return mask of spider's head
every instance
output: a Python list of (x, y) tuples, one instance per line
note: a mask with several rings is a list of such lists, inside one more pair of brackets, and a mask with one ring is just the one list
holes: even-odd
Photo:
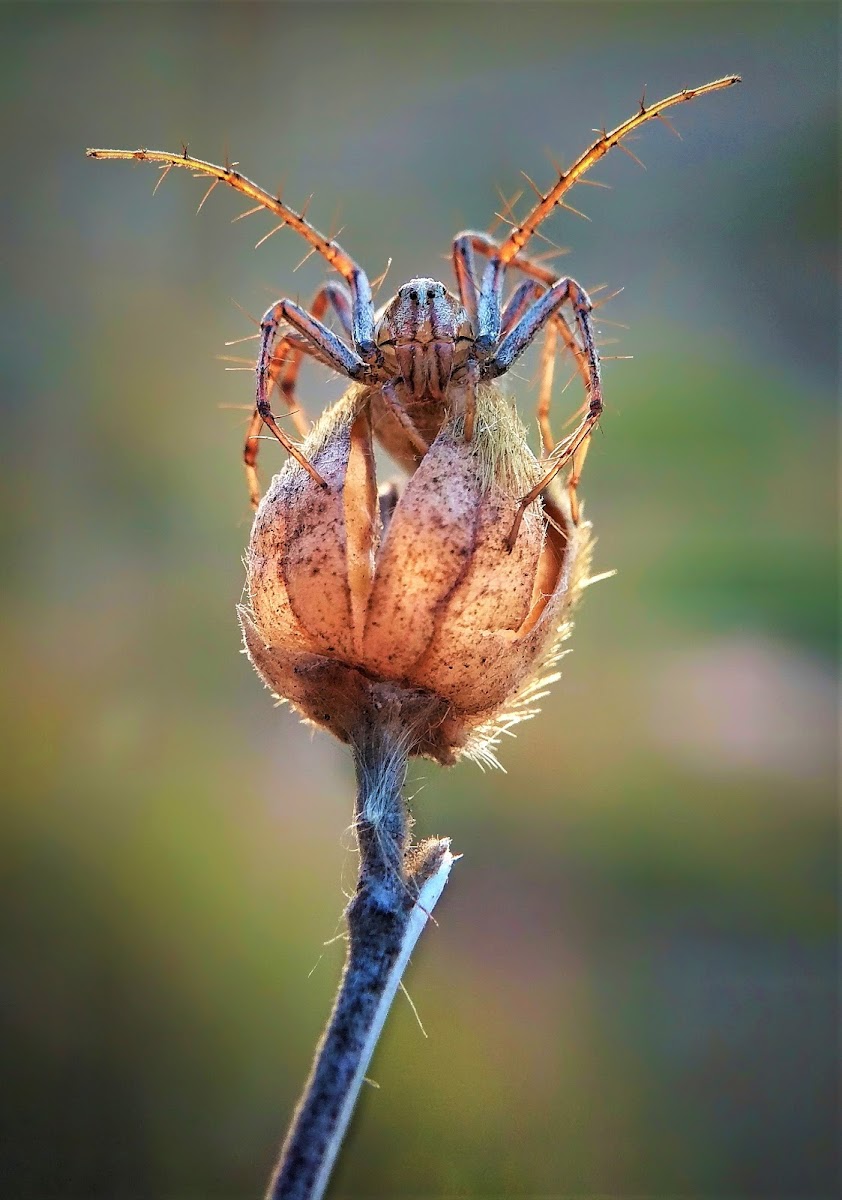
[(377, 323), (375, 335), (377, 344), (383, 356), (385, 369), (406, 384), (415, 396), (443, 400), (451, 376), (466, 363), (475, 340), (472, 326), (460, 301), (439, 282), (431, 279), (412, 279), (401, 288), (382, 312)]

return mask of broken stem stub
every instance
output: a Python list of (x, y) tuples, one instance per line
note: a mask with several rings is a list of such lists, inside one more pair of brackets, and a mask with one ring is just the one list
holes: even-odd
[(413, 949), (446, 882), (453, 860), (448, 839), (431, 839), (411, 845), (410, 822), (402, 792), (412, 735), (396, 711), (385, 707), (378, 718), (364, 721), (351, 738), (358, 783), (354, 826), (361, 860), (356, 891), (346, 910), (348, 933), (346, 962), (334, 1007), (317, 1048), (311, 1072), (285, 1141), (266, 1200), (318, 1200), (323, 1196), (368, 1066), (393, 999)]

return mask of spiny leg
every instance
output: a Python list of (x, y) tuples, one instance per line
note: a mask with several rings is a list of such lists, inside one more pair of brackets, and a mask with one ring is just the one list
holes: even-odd
[(513, 227), (507, 238), (501, 243), (495, 257), (500, 264), (507, 265), (524, 249), (537, 229), (556, 207), (564, 207), (564, 195), (583, 177), (590, 168), (632, 132), (650, 120), (661, 115), (666, 109), (705, 94), (723, 89), (740, 82), (740, 76), (732, 75), (692, 89), (687, 89), (647, 106), (641, 101), (639, 111), (609, 133), (605, 132), (565, 171), (560, 172), (558, 179), (545, 195), (541, 195), (526, 217)]
[[(301, 436), (307, 436), (311, 425), (304, 414), (296, 395), (296, 386), (302, 360), (305, 355), (314, 357), (331, 367), (331, 362), (316, 352), (316, 346), (308, 346), (307, 341), (300, 334), (286, 333), (275, 346), (268, 367), (269, 391), (273, 385), (278, 388)], [(351, 337), (351, 298), (344, 286), (334, 282), (328, 282), (320, 287), (312, 300), (309, 311), (317, 321), (321, 321), (330, 305), (333, 309), (346, 335)]]
[[(559, 333), (567, 349), (572, 355), (589, 397), (591, 392), (591, 359), (587, 348), (580, 345), (562, 313), (557, 310), (547, 324), (545, 337), (551, 346), (555, 333)], [(554, 360), (548, 358), (549, 350), (546, 342), (542, 355), (542, 379), (537, 416), (544, 450), (549, 456), (556, 447), (549, 421), (549, 413)], [(535, 286), (546, 285), (548, 290), (556, 281), (553, 272), (545, 265), (523, 255), (516, 255), (509, 265), (536, 281)], [(576, 491), (589, 444), (587, 437), (575, 452), (570, 476), (567, 485), (573, 516), (578, 522), (579, 506)], [(492, 256), (500, 246), (490, 235), (480, 232), (465, 231), (456, 241), (486, 256)], [(523, 292), (522, 284), (509, 300), (501, 322), (501, 337), (511, 330), (507, 315)], [(558, 446), (560, 454), (569, 442), (569, 437)], [(588, 400), (580, 411), (588, 412)], [(537, 294), (543, 294), (543, 288)]]
[[(579, 374), (585, 386), (586, 399), (570, 420), (573, 420), (589, 411), (591, 391), (591, 369), (589, 353), (580, 346), (566, 322), (562, 319), (548, 322), (545, 330), (541, 361), (541, 381), (536, 416), (544, 452), (549, 458), (555, 451), (562, 452), (567, 442), (567, 438), (556, 444), (550, 421), (550, 414), (556, 357), (556, 340), (560, 330), (568, 350), (573, 354)], [(577, 490), (590, 441), (589, 435), (576, 452), (567, 485), (573, 519), (577, 524), (579, 519), (579, 506)], [(599, 411), (604, 409), (600, 384)]]
[[(513, 228), (509, 235), (491, 254), (477, 301), (478, 314), (484, 307), (493, 323), (495, 296), (498, 303), (503, 268), (523, 259), (521, 253), (541, 224), (556, 207), (564, 206), (563, 197), (595, 163), (632, 131), (671, 106), (740, 82), (739, 76), (730, 76), (695, 89), (688, 89), (647, 107), (641, 100), (639, 112), (609, 133), (605, 133), (566, 171), (560, 172), (557, 182), (545, 195), (541, 195), (527, 216)], [(590, 380), (588, 409), (578, 428), (555, 449), (556, 462), (521, 502), (508, 541), (509, 549), (513, 548), (525, 510), (541, 493), (561, 469), (572, 460), (571, 474), (568, 483), (574, 520), (578, 520), (577, 486), (593, 429), (597, 424), (602, 408), (598, 361), (591, 333), (583, 339), (588, 362)], [(503, 365), (519, 351), (513, 330), (504, 340), (497, 352), (498, 365)], [(531, 319), (527, 316), (521, 321), (520, 340), (531, 341), (530, 327), (541, 319), (533, 310)], [(585, 313), (574, 303), (582, 329)], [(471, 248), (482, 248), (476, 244), (483, 236), (471, 240)], [(541, 429), (546, 444), (550, 428)], [(542, 301), (534, 306), (540, 313)]]
[[(492, 257), (500, 250), (500, 243), (490, 234), (479, 231), (466, 230), (458, 234), (453, 241), (452, 252), (453, 266), (460, 298), (475, 326), (481, 286), (476, 266), (475, 251), (487, 258)], [(548, 287), (557, 279), (557, 273), (531, 259), (518, 254), (507, 265), (518, 270)]]
[(574, 523), (579, 524), (580, 512), (578, 498), (578, 488), (584, 464), (591, 442), (591, 432), (589, 428), (585, 437), (574, 446), (572, 454), (570, 458), (571, 466), (566, 485), (571, 506), (571, 513)]
[(570, 302), (581, 336), (588, 367), (589, 389), (592, 396), (600, 391), (599, 361), (595, 343), (593, 327), (590, 315), (593, 307), (588, 296), (576, 281), (566, 277), (553, 283), (520, 318), (511, 330), (499, 340), (495, 351), (482, 365), (482, 373), (484, 377), (494, 378), (507, 372), (562, 304)]
[(532, 281), (525, 281), (514, 290), (506, 304), (501, 315), (501, 325), (500, 336), (504, 338), (544, 289)]
[[(646, 107), (642, 100), (638, 112), (609, 133), (605, 132), (565, 171), (561, 171), (555, 185), (544, 195), (538, 192), (538, 200), (523, 220), (513, 226), (507, 238), (496, 245), (488, 235), (468, 233), (458, 235), (453, 244), (453, 262), (461, 298), (477, 329), (477, 347), (481, 355), (490, 353), (503, 337), (500, 311), (502, 287), (506, 266), (517, 266), (541, 282), (549, 283), (529, 260), (524, 260), (521, 254), (541, 224), (556, 207), (566, 207), (563, 197), (585, 174), (598, 161), (629, 134), (670, 107), (707, 93), (727, 88), (740, 81), (740, 76), (733, 75), (671, 96)], [(557, 321), (558, 329), (574, 356), (592, 397), (596, 381), (592, 372), (586, 377), (584, 370), (586, 364), (568, 327), (566, 337), (564, 326)], [(490, 259), (478, 286), (474, 255), (475, 250), (487, 253)], [(591, 357), (586, 349), (586, 360)]]
[[(546, 324), (541, 352), (540, 381), (536, 415), (544, 452), (548, 455), (553, 451), (555, 444), (549, 419), (556, 360), (559, 322), (564, 329), (583, 364), (582, 372), (587, 391), (590, 380), (586, 356), (563, 317), (558, 312)], [(517, 288), (510, 298), (502, 315), (501, 337), (505, 337), (524, 313), (531, 302), (544, 291), (542, 285), (535, 282), (528, 281)]]
[(269, 411), (268, 387), (275, 343), (279, 327), (283, 323), (291, 325), (296, 333), (288, 336), (288, 344), (303, 351), (307, 346), (307, 351), (337, 372), (355, 381), (365, 379), (371, 374), (368, 365), (320, 320), (296, 303), (286, 298), (278, 301), (267, 310), (261, 321), (261, 341), (256, 370), (257, 376), (256, 406), (262, 411)]
[(541, 354), (541, 366), (540, 383), (537, 410), (537, 420), (544, 450), (548, 456), (555, 447), (549, 419), (556, 358), (557, 326), (551, 321), (546, 326)]
[(260, 501), (260, 487), (256, 467), (256, 461), (260, 435), (263, 425), (263, 419), (256, 407), (250, 420), (244, 445), (243, 458), (250, 503), (253, 510), (258, 508)]
[[(573, 465), (571, 474), (577, 483), (581, 475), (581, 466), (584, 460), (591, 434), (599, 419), (599, 412), (593, 412), (589, 406), (589, 411), (575, 431), (556, 448), (557, 457), (550, 468), (536, 484), (530, 492), (521, 499), (511, 530), (505, 542), (510, 553), (514, 546), (525, 511), (541, 494), (557, 475), (572, 459)], [(579, 509), (574, 485), (569, 480), (568, 491), (571, 501), (571, 516), (576, 524), (579, 519)]]
[[(262, 380), (259, 372), (264, 365), (265, 347), (262, 340), (258, 364), (258, 400), (249, 426), (244, 448), (244, 462), (251, 504), (256, 508), (261, 498), (256, 468), (260, 434), (264, 421), (259, 404), (261, 385), (265, 394), (275, 385), (279, 390), (296, 426), (297, 432), (304, 438), (309, 431), (309, 423), (298, 405), (295, 389), (302, 359), (305, 355), (321, 357), (314, 352), (316, 348), (298, 334), (285, 334), (274, 347)], [(329, 281), (316, 291), (310, 310), (315, 320), (321, 320), (329, 306), (333, 307), (346, 334), (351, 335), (351, 296), (341, 284)]]
[(452, 251), (452, 259), (459, 297), (473, 326), (476, 327), (478, 292), (473, 242), (470, 234), (460, 234), (453, 240)]
[[(473, 263), (473, 250), (487, 257), (493, 257), (500, 248), (500, 243), (486, 233), (475, 231), (465, 231), (458, 236), (454, 243), (454, 260)], [(587, 357), (562, 313), (557, 311), (551, 319), (566, 348), (573, 357), (578, 371), (586, 388), (590, 385)], [(508, 266), (519, 271), (549, 289), (558, 279), (557, 273), (545, 265), (523, 255), (517, 255), (509, 262)], [(501, 323), (501, 337), (510, 330), (507, 325), (506, 314), (511, 306), (516, 292), (507, 304)], [(475, 274), (470, 281), (476, 286)], [(533, 295), (540, 294), (537, 288)]]
[[(511, 296), (500, 318), (499, 337), (504, 339), (526, 310), (530, 298), (539, 296), (556, 282), (556, 277), (548, 267), (522, 255), (516, 255), (508, 265), (519, 270), (535, 281), (531, 288), (526, 284), (520, 285)], [(454, 240), (454, 263), (460, 263), (461, 272), (457, 274), (461, 296), (473, 289), (474, 296), (477, 290), (474, 251), (493, 258), (500, 245), (488, 234), (466, 230)], [(591, 388), (591, 374), (588, 354), (579, 343), (563, 314), (556, 310), (547, 327), (547, 338), (551, 325), (560, 335), (566, 348), (572, 355), (588, 395)], [(538, 422), (545, 451), (550, 454), (554, 445), (549, 423), (550, 392), (547, 385), (543, 383), (538, 412)], [(546, 379), (548, 369), (545, 357), (542, 375)], [(574, 493), (571, 498), (574, 509), (579, 511)]]
[(588, 362), (589, 390), (587, 412), (577, 429), (552, 452), (555, 461), (546, 474), (521, 502), (509, 539), (509, 548), (513, 546), (525, 510), (540, 494), (566, 463), (573, 459), (573, 470), (568, 485), (573, 519), (578, 520), (578, 504), (575, 490), (584, 460), (586, 443), (603, 410), (599, 362), (591, 319), (592, 305), (586, 293), (573, 279), (560, 279), (532, 305), (500, 343), (495, 354), (483, 365), (483, 374), (492, 378), (505, 373), (543, 327), (561, 304), (569, 301), (574, 311)]
[[(332, 363), (314, 350), (300, 334), (286, 333), (276, 346), (269, 367), (268, 375), (271, 384), (279, 390), (293, 418), (299, 431), (304, 437), (309, 432), (310, 424), (304, 415), (296, 394), (297, 381), (302, 361), (305, 355), (316, 358), (331, 367)], [(334, 309), (347, 336), (351, 337), (351, 299), (345, 288), (338, 283), (327, 283), (318, 290), (311, 304), (309, 311), (316, 320), (321, 321), (329, 305)]]
[[(323, 485), (323, 480), (294, 444), (281, 433), (270, 411), (267, 419), (256, 405), (251, 419), (245, 441), (243, 457), (251, 506), (256, 509), (260, 501), (260, 489), (256, 469), (259, 439), (263, 423), (267, 424), (273, 434), (296, 460), (304, 467), (317, 483)], [(283, 352), (299, 351), (329, 366), (333, 365), (321, 356), (314, 345), (297, 334), (286, 334), (282, 340)], [(299, 410), (291, 410), (298, 434), (305, 438), (309, 432), (308, 423)], [(287, 360), (275, 352), (268, 374), (273, 383)]]
[(262, 425), (266, 425), (275, 437), (287, 451), (310, 475), (317, 484), (323, 488), (327, 488), (328, 484), (295, 444), (278, 425), (267, 401), (263, 404), (256, 407), (249, 426), (244, 449), (244, 462), (252, 507), (256, 508), (260, 500), (260, 491), (255, 467), (258, 438)]
[[(261, 341), (256, 371), (257, 379), (256, 413), (275, 436), (320, 486), (327, 487), (325, 481), (291, 441), (280, 429), (272, 412), (268, 396), (274, 347), (279, 325), (283, 322), (291, 324), (296, 332), (287, 336), (287, 345), (293, 350), (299, 350), (318, 359), (339, 373), (356, 380), (366, 377), (371, 370), (363, 360), (322, 323), (296, 303), (288, 299), (282, 299), (267, 310), (261, 322)], [(255, 475), (249, 475), (249, 487), (252, 503), (259, 492)], [(253, 438), (256, 418), (252, 419), (247, 442)]]
[(370, 284), (365, 273), (335, 240), (326, 238), (299, 213), (282, 202), (279, 196), (273, 196), (230, 166), (222, 167), (191, 157), (185, 148), (181, 154), (140, 149), (133, 151), (102, 149), (87, 149), (87, 156), (95, 159), (148, 161), (159, 164), (167, 171), (173, 167), (190, 168), (198, 177), (203, 175), (214, 180), (209, 191), (219, 183), (227, 184), (256, 204), (254, 211), (262, 207), (280, 219), (279, 229), (286, 225), (296, 230), (312, 248), (312, 252), (318, 252), (341, 275), (349, 287), (352, 298), (352, 338), (355, 349), (365, 363), (379, 362), (379, 353), (374, 337), (374, 311)]
[[(517, 256), (510, 265), (521, 270), (534, 281), (520, 284), (511, 295), (497, 322), (496, 315), (492, 320), (492, 329), (488, 330), (488, 304), (486, 303), (482, 318), (486, 325), (484, 338), (480, 343), (480, 351), (486, 350), (498, 340), (508, 334), (534, 299), (555, 282), (556, 277), (549, 269), (521, 256)], [(482, 291), (477, 281), (474, 251), (478, 251), (489, 258), (498, 248), (498, 243), (488, 235), (467, 230), (454, 239), (452, 251), (454, 269), (460, 298), (474, 325), (478, 329), (478, 309)], [(566, 347), (572, 352), (587, 389), (590, 383), (586, 357), (561, 312), (555, 312), (552, 319), (559, 329)], [(467, 441), (472, 436), (475, 416), (475, 391), (479, 373), (475, 363), (466, 408), (465, 432)], [(496, 307), (499, 313), (499, 288)]]

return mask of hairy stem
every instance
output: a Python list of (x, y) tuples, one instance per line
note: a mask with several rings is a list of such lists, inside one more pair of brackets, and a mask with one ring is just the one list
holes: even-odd
[(433, 839), (411, 847), (408, 816), (402, 793), (407, 761), (407, 730), (384, 715), (382, 722), (369, 723), (351, 740), (357, 777), (355, 827), (361, 861), (356, 891), (346, 911), (348, 942), (346, 961), (334, 1007), (315, 1054), (312, 1069), (287, 1136), (267, 1194), (267, 1200), (318, 1200), (322, 1197), (347, 1128), (370, 1059), (412, 951), (447, 880), (453, 860), (447, 839)]

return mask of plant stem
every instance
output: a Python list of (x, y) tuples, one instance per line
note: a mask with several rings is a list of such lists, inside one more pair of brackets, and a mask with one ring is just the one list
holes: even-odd
[(346, 961), (334, 1007), (315, 1054), (312, 1069), (288, 1133), (267, 1194), (267, 1200), (321, 1200), (347, 1128), (367, 1067), (412, 951), (447, 880), (453, 860), (448, 839), (433, 839), (411, 847), (409, 821), (402, 793), (407, 761), (407, 732), (384, 713), (382, 722), (367, 724), (352, 741), (357, 778), (355, 827), (361, 861), (356, 892), (346, 911), (348, 942)]

